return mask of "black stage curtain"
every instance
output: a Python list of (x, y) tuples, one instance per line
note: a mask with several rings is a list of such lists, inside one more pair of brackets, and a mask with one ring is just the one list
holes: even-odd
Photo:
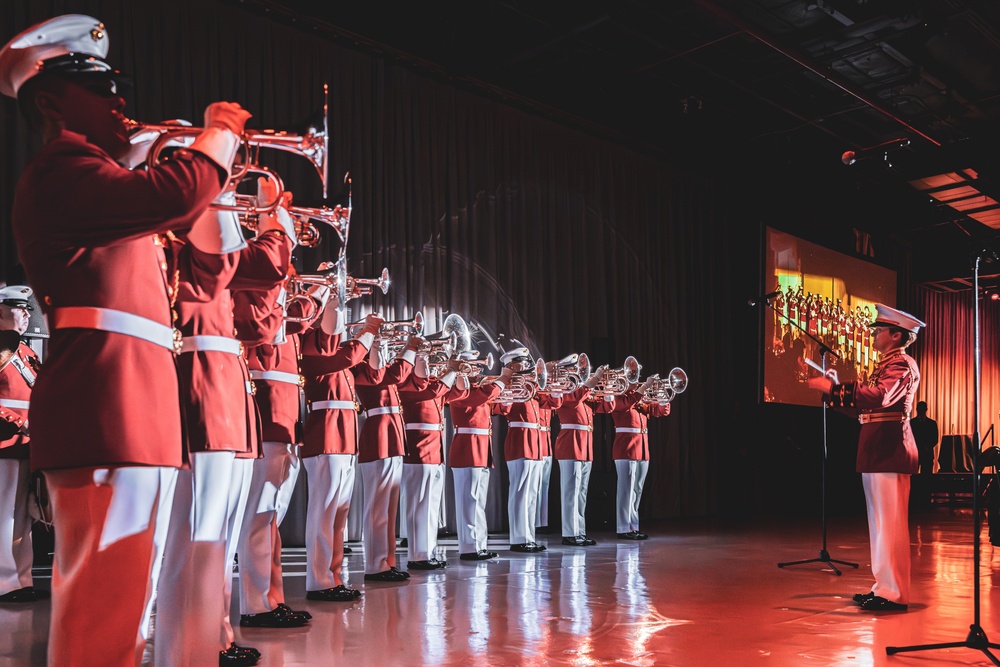
[[(148, 122), (182, 117), (200, 125), (203, 108), (216, 99), (237, 101), (254, 113), (249, 127), (297, 130), (321, 109), (323, 83), (330, 84), (330, 198), (344, 194), (342, 176), (351, 172), (353, 208), (347, 267), (354, 276), (374, 277), (387, 266), (394, 282), (388, 295), (354, 301), (353, 319), (374, 307), (391, 319), (405, 319), (421, 309), (433, 334), (450, 311), (481, 327), (482, 350), (499, 334), (518, 339), (547, 360), (587, 351), (594, 363), (618, 366), (631, 354), (643, 364), (643, 376), (681, 366), (690, 376), (690, 388), (674, 402), (674, 415), (651, 425), (652, 460), (641, 512), (650, 519), (715, 513), (719, 460), (725, 456), (736, 387), (731, 375), (738, 355), (752, 370), (755, 340), (739, 352), (732, 335), (731, 247), (726, 194), (708, 178), (679, 173), (661, 160), (454, 83), (389, 56), (342, 44), (214, 0), (139, 3), (108, 1), (7, 0), (0, 9), (4, 41), (31, 24), (62, 13), (86, 13), (104, 20), (111, 39), (110, 61), (135, 79), (126, 114)], [(2, 251), (7, 281), (21, 279), (10, 232), (10, 211), (16, 179), (38, 144), (10, 99), (4, 99), (0, 111)], [(319, 178), (304, 159), (270, 150), (265, 157), (303, 206), (319, 204)], [(611, 500), (606, 512), (613, 526), (614, 468), (609, 420), (599, 428), (591, 501)], [(736, 242), (753, 271), (734, 287), (746, 298), (758, 287), (758, 225), (755, 221)], [(337, 251), (328, 229), (321, 247), (296, 251), (299, 271), (308, 272)], [(754, 380), (741, 378), (744, 401)], [(744, 321), (753, 332), (755, 315)], [(506, 511), (497, 499), (493, 511)]]

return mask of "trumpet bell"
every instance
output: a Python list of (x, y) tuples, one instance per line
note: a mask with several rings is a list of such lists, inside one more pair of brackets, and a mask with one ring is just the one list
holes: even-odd
[(627, 382), (631, 384), (634, 384), (638, 382), (640, 376), (641, 366), (634, 356), (630, 356), (626, 358), (623, 367), (624, 377)]
[(683, 392), (686, 390), (688, 383), (688, 377), (685, 371), (678, 367), (674, 367), (668, 375), (667, 381), (674, 394), (678, 394)]

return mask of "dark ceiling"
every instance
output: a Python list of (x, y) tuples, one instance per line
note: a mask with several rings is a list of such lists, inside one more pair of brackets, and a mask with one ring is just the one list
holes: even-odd
[[(619, 142), (700, 169), (722, 156), (734, 156), (734, 169), (757, 163), (822, 174), (844, 174), (885, 204), (881, 232), (905, 239), (914, 247), (915, 276), (950, 290), (948, 279), (972, 273), (964, 256), (954, 269), (929, 269), (944, 248), (1000, 248), (1000, 162), (1000, 3), (993, 0), (746, 0), (569, 0), (451, 0), (416, 3), (233, 0), (238, 6), (360, 48), (382, 52), (408, 65), (542, 113)], [(851, 149), (862, 159), (849, 167), (842, 162), (842, 154)]]

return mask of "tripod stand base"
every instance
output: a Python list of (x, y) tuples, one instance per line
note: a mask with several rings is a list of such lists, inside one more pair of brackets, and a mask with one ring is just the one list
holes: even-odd
[(886, 654), (891, 655), (902, 652), (954, 648), (968, 648), (981, 651), (996, 665), (1000, 666), (1000, 660), (989, 651), (990, 648), (1000, 648), (1000, 644), (990, 643), (983, 629), (976, 625), (971, 625), (969, 634), (964, 642), (955, 642), (899, 647), (886, 647)]
[(841, 571), (833, 564), (835, 563), (855, 568), (859, 567), (858, 563), (854, 563), (840, 560), (832, 559), (827, 551), (824, 549), (820, 551), (818, 558), (807, 559), (789, 562), (778, 563), (777, 567), (781, 568), (789, 566), (817, 562), (826, 563), (834, 571), (837, 576), (841, 576)]

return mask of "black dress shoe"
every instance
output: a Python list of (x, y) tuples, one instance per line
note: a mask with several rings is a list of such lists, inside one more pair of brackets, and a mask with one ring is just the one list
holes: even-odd
[(633, 539), (640, 540), (644, 540), (648, 539), (648, 535), (644, 533), (639, 531), (635, 531), (635, 538)]
[(240, 647), (233, 642), (228, 649), (224, 651), (220, 651), (219, 662), (220, 667), (239, 666), (247, 666), (256, 665), (260, 657), (260, 652), (253, 648), (249, 647)]
[(298, 615), (303, 617), (307, 620), (311, 620), (312, 618), (311, 614), (306, 611), (299, 611), (291, 609), (289, 606), (283, 603), (280, 603), (276, 606), (275, 613), (287, 615)]
[(641, 539), (636, 531), (630, 531), (625, 533), (617, 533), (617, 537), (621, 539), (637, 540)]
[(584, 535), (578, 537), (583, 540), (583, 546), (591, 546), (596, 545), (596, 541)]
[(596, 545), (597, 542), (585, 536), (577, 536), (573, 537), (562, 537), (562, 544), (574, 546), (589, 546)]
[(860, 594), (862, 593), (854, 594), (853, 599), (853, 603), (860, 605), (866, 600), (870, 599), (874, 597), (874, 591), (869, 591), (868, 593)]
[(535, 543), (524, 543), (518, 544), (511, 545), (510, 550), (514, 552), (523, 553), (539, 553), (547, 548), (543, 546)]
[(345, 602), (351, 602), (355, 601), (361, 597), (361, 593), (358, 589), (349, 588), (343, 585), (337, 587), (313, 591), (307, 591), (306, 598), (310, 600)]
[(408, 546), (408, 539), (404, 537), (400, 539), (398, 546), (400, 548), (407, 548)]
[(402, 572), (393, 568), (377, 573), (365, 574), (363, 578), (367, 581), (398, 582), (406, 581), (409, 577), (408, 573)]
[(289, 614), (276, 610), (267, 612), (255, 614), (245, 614), (241, 615), (240, 622), (241, 627), (291, 628), (305, 626), (310, 620), (303, 615), (296, 613)]
[(26, 587), (12, 591), (0, 596), (0, 602), (22, 603), (27, 602), (33, 602), (39, 599), (35, 589), (32, 587)]
[(478, 550), (480, 551), (460, 554), (460, 560), (475, 561), (487, 560), (496, 558), (500, 555), (496, 552), (484, 550)]
[(408, 561), (407, 565), (408, 569), (425, 570), (437, 570), (445, 567), (446, 563), (435, 558), (428, 560), (422, 560)]
[(352, 548), (348, 546), (344, 546), (343, 549), (343, 553), (346, 554), (350, 554), (354, 553)]
[(860, 603), (861, 608), (867, 611), (905, 611), (909, 607), (905, 604), (902, 604), (890, 601), (880, 596), (873, 596)]
[(408, 572), (399, 570), (395, 565), (391, 566), (390, 565), (390, 570), (395, 572), (400, 575), (402, 575), (405, 579), (409, 579), (410, 578), (410, 574)]

